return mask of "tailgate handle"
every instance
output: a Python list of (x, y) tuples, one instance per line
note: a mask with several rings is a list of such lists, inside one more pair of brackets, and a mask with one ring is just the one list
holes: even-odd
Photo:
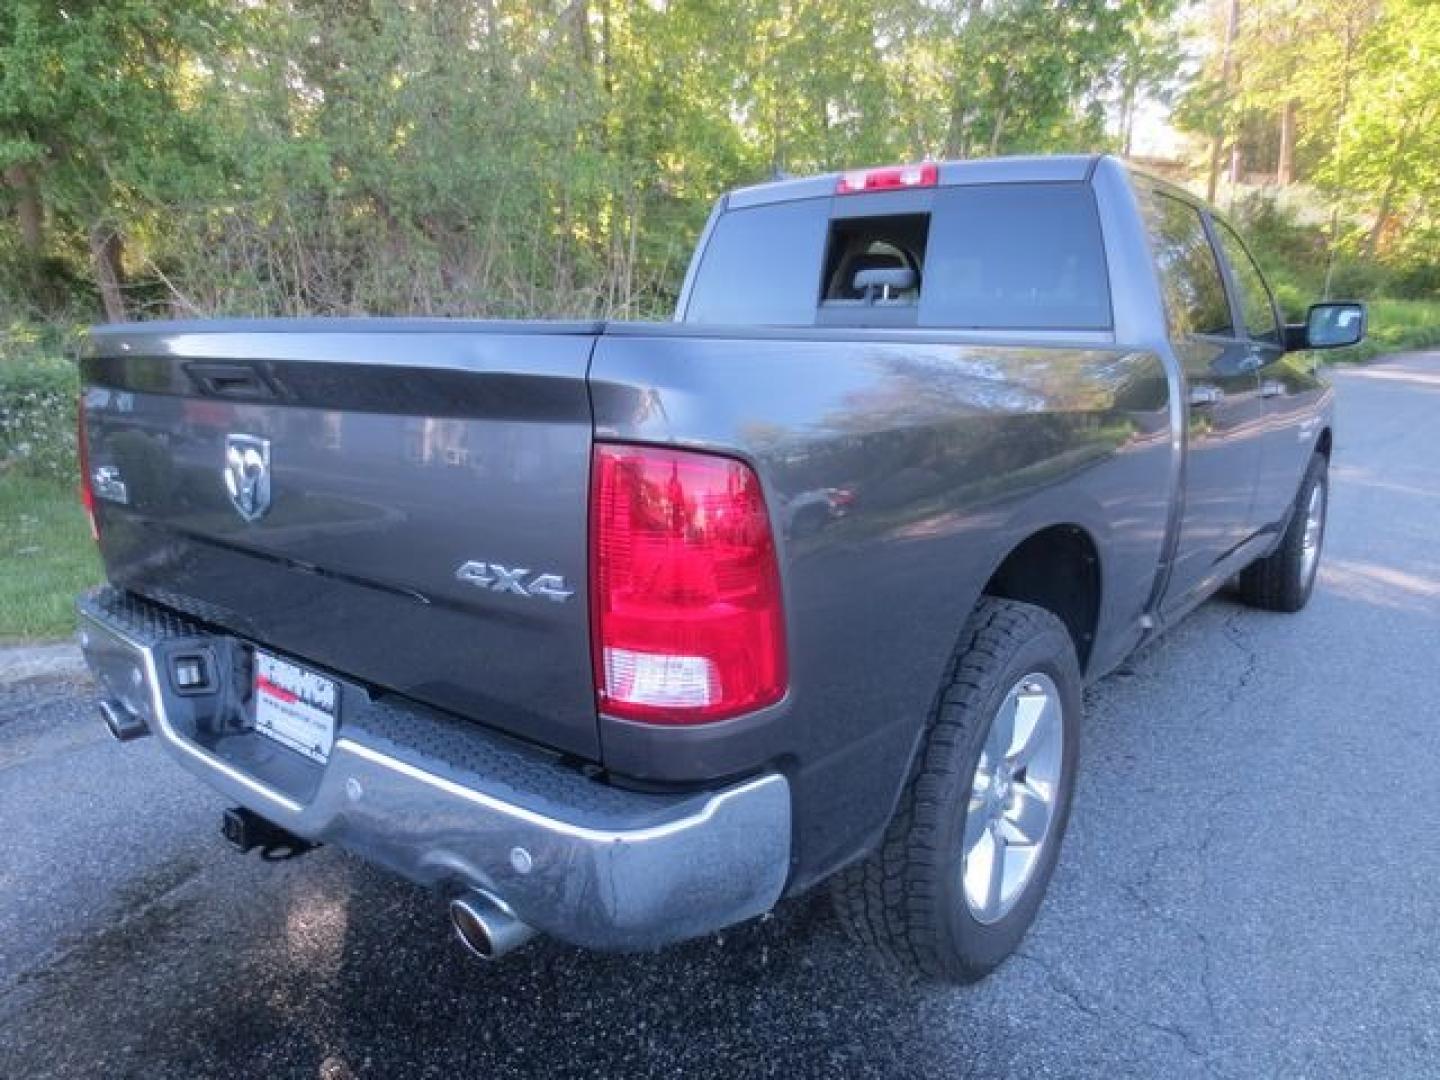
[(214, 396), (233, 398), (272, 398), (276, 396), (274, 388), (252, 367), (242, 364), (191, 363), (185, 366), (188, 373), (203, 391)]

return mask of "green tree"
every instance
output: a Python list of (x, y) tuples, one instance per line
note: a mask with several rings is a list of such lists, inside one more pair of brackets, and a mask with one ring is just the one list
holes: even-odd
[(98, 0), (61, 5), (45, 0), (11, 0), (0, 14), (0, 172), (8, 215), (17, 223), (23, 272), (33, 286), (54, 259), (86, 259), (107, 318), (126, 317), (124, 245), (140, 204), (191, 191), (207, 161), (205, 125), (191, 122), (194, 87), (203, 76), (195, 58), (223, 35), (224, 12), (206, 0)]
[(1154, 76), (1145, 58), (1164, 34), (1162, 19), (1174, 5), (1167, 0), (945, 0), (899, 7), (895, 62), (901, 73), (904, 115), (919, 118), (915, 141), (928, 153), (962, 158), (1006, 152), (1096, 148), (1103, 144), (1106, 101), (1129, 85), (1133, 95)]
[(1370, 221), (1355, 247), (1368, 260), (1377, 256), (1385, 244), (1403, 247), (1408, 230), (1396, 227), (1403, 221), (1426, 227), (1435, 221), (1431, 208), (1440, 197), (1440, 7), (1423, 0), (1391, 0), (1360, 46), (1356, 65), (1364, 74), (1354, 80), (1334, 153), (1320, 177)]

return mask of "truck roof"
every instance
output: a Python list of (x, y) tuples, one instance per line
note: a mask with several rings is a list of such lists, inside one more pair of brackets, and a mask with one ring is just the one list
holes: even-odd
[[(1088, 180), (1101, 156), (1096, 154), (1072, 155), (1031, 155), (938, 162), (938, 186), (1035, 182), (1080, 182)], [(830, 172), (814, 176), (779, 180), (736, 189), (726, 196), (725, 205), (728, 210), (793, 200), (832, 196), (843, 172)]]

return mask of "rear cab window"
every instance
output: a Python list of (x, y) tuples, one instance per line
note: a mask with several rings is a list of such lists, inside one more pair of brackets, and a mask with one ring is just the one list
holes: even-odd
[(1104, 247), (1092, 190), (1085, 183), (1032, 183), (949, 186), (913, 192), (813, 198), (726, 211), (717, 219), (696, 274), (684, 317), (688, 323), (1006, 330), (1109, 330), (1113, 324)]

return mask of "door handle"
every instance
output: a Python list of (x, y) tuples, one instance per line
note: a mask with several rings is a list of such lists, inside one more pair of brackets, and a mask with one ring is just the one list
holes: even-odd
[(245, 400), (269, 400), (277, 396), (269, 381), (249, 364), (238, 364), (202, 362), (192, 362), (184, 365), (185, 370), (202, 391), (212, 396), (234, 398)]
[(1218, 387), (1211, 385), (1199, 385), (1190, 387), (1189, 396), (1189, 406), (1200, 408), (1214, 406), (1225, 398), (1224, 391)]
[(1242, 364), (1242, 370), (1247, 371), (1256, 371), (1267, 365), (1268, 358), (1264, 352), (1258, 349), (1249, 349), (1245, 354), (1244, 360)]
[(1271, 379), (1262, 380), (1260, 391), (1263, 398), (1270, 398), (1283, 395), (1285, 391), (1285, 387), (1283, 383), (1277, 380)]

